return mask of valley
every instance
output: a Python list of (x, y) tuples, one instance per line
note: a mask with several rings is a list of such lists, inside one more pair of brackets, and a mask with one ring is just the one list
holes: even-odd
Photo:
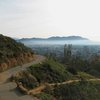
[[(79, 45), (69, 44), (60, 45), (53, 44), (52, 46), (52, 41), (51, 44), (47, 45), (43, 45), (39, 44), (37, 45), (32, 44), (30, 45), (26, 42), (31, 43), (30, 40), (25, 40), (24, 44), (16, 40), (16, 41), (8, 37), (1, 35), (0, 36), (0, 44), (0, 60), (1, 58), (0, 65), (0, 100), (52, 100), (99, 100), (100, 98), (100, 94), (99, 96), (100, 90), (100, 67), (99, 69), (100, 63), (100, 49), (99, 45)], [(50, 38), (50, 40), (54, 41), (54, 39), (59, 37), (53, 37), (55, 38)], [(46, 40), (41, 40), (44, 41)]]
[(100, 100), (100, 0), (0, 0), (0, 100)]

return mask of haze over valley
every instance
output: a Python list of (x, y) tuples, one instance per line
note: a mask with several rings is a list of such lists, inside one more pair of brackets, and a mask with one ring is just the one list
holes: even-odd
[[(100, 62), (100, 46), (91, 44), (93, 45), (73, 44), (67, 42), (69, 41), (73, 41), (73, 43), (76, 41), (78, 42), (81, 41), (84, 43), (89, 42), (91, 41), (89, 39), (78, 36), (60, 37), (51, 37), (46, 39), (36, 38), (29, 38), (17, 40), (15, 40), (9, 37), (5, 36), (1, 34), (0, 37), (0, 88), (0, 100), (14, 100), (12, 99), (21, 100), (32, 100), (36, 99), (43, 100), (65, 100), (69, 97), (69, 100), (81, 100), (81, 99), (88, 100), (95, 100), (93, 99), (99, 100), (100, 98), (99, 89), (100, 91), (100, 68), (99, 70)], [(66, 43), (59, 43), (62, 41), (66, 41)], [(46, 43), (42, 43), (47, 41), (50, 43), (44, 44)], [(95, 95), (94, 93), (95, 90)]]
[(100, 100), (100, 0), (0, 0), (0, 100)]
[(86, 38), (84, 38), (80, 36), (71, 36), (65, 37), (53, 36), (55, 37), (43, 38), (27, 38), (17, 39), (17, 41), (24, 43), (26, 45), (31, 45), (29, 46), (36, 45), (62, 45), (66, 44), (81, 45), (100, 45), (100, 42), (98, 42), (92, 41)]

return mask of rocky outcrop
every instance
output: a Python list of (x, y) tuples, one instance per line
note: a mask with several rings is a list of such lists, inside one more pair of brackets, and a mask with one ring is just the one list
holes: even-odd
[(10, 68), (13, 67), (20, 65), (22, 65), (26, 63), (31, 62), (33, 59), (34, 61), (34, 55), (32, 53), (28, 52), (21, 54), (16, 57), (8, 58), (7, 58), (5, 62), (0, 63), (0, 72), (5, 71), (5, 70)]

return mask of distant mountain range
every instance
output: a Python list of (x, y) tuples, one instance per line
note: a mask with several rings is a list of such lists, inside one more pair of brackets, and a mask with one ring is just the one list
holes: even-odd
[(78, 36), (74, 36), (62, 37), (57, 36), (55, 37), (51, 37), (47, 39), (50, 40), (87, 40), (89, 39)]
[(81, 37), (82, 36), (71, 36), (65, 37), (53, 36), (54, 37), (44, 38), (24, 38), (17, 40), (20, 41), (30, 41), (30, 40), (34, 41), (38, 40), (36, 41), (42, 40), (46, 40), (50, 41), (53, 40), (51, 41), (62, 40), (69, 40), (73, 41), (76, 40), (74, 41), (79, 40), (87, 40), (88, 42), (89, 39)]

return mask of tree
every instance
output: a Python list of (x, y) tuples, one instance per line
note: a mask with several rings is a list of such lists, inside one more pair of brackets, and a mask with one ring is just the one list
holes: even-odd
[(65, 43), (64, 48), (64, 62), (66, 63), (67, 61), (67, 64), (70, 60), (72, 55), (72, 45), (71, 44), (67, 45)]

